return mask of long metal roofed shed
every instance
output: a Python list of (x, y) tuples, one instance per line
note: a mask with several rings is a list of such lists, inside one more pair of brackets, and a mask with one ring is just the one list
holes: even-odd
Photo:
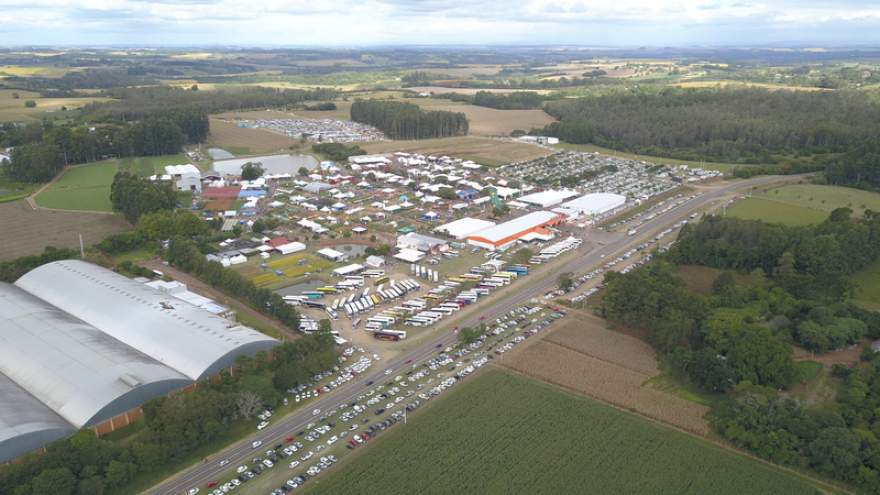
[(476, 232), (467, 237), (469, 244), (490, 249), (501, 249), (513, 243), (522, 237), (545, 227), (558, 225), (564, 221), (565, 217), (555, 213), (544, 211), (538, 211), (521, 216), (487, 229)]
[(91, 426), (135, 407), (156, 396), (166, 394), (191, 383), (190, 379), (94, 327), (57, 308), (14, 285), (0, 283), (0, 372), (16, 383), (75, 427)]
[(77, 260), (65, 260), (47, 264), (30, 271), (15, 282), (17, 286), (186, 376), (193, 380), (199, 380), (233, 365), (237, 356), (271, 348), (278, 344), (277, 340), (182, 301), (175, 300), (160, 291), (93, 264)]
[(76, 429), (53, 411), (4, 375), (0, 373), (0, 463), (8, 462), (29, 452), (74, 433)]

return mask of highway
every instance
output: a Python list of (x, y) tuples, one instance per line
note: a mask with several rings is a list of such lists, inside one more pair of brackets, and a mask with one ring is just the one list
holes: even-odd
[[(144, 492), (151, 495), (167, 495), (184, 493), (190, 488), (201, 486), (210, 481), (217, 481), (219, 476), (233, 467), (248, 463), (252, 457), (281, 442), (284, 438), (304, 429), (307, 424), (316, 420), (312, 413), (313, 409), (327, 410), (349, 403), (373, 386), (366, 383), (384, 379), (384, 370), (390, 368), (396, 371), (409, 366), (405, 363), (410, 360), (417, 363), (436, 354), (438, 347), (445, 347), (454, 343), (458, 337), (452, 329), (453, 324), (464, 327), (478, 325), (482, 319), (488, 321), (548, 292), (556, 286), (558, 274), (568, 272), (579, 275), (602, 264), (607, 257), (612, 257), (653, 237), (662, 230), (735, 191), (793, 178), (790, 176), (764, 176), (734, 182), (706, 192), (665, 213), (660, 214), (638, 227), (638, 234), (632, 237), (620, 232), (606, 244), (580, 248), (572, 260), (545, 272), (540, 270), (513, 285), (517, 290), (498, 295), (499, 301), (486, 309), (447, 322), (446, 330), (406, 353), (388, 361), (378, 361), (375, 371), (363, 375), (305, 405), (299, 410), (277, 421), (227, 449), (208, 457), (206, 461), (189, 467), (177, 475)], [(254, 450), (250, 445), (257, 440), (263, 441), (260, 448)], [(221, 467), (219, 461), (229, 459), (229, 464)]]

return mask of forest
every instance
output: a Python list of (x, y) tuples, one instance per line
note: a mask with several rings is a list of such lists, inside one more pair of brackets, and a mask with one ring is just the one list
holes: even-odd
[[(626, 274), (609, 273), (606, 277), (607, 288), (598, 311), (609, 320), (646, 331), (646, 337), (676, 373), (706, 392), (723, 395), (709, 414), (714, 430), (735, 444), (771, 461), (809, 469), (856, 486), (868, 493), (880, 493), (880, 357), (868, 348), (862, 355), (862, 364), (852, 369), (835, 366), (834, 373), (843, 383), (837, 397), (821, 407), (812, 407), (790, 399), (784, 392), (802, 380), (802, 372), (792, 359), (794, 344), (820, 354), (868, 339), (880, 338), (880, 313), (867, 311), (851, 304), (845, 276), (880, 258), (880, 216), (869, 213), (864, 219), (852, 219), (848, 209), (839, 209), (825, 222), (817, 226), (792, 228), (760, 222), (710, 216), (697, 225), (684, 227), (674, 248), (644, 267)], [(692, 292), (676, 274), (677, 264), (701, 265), (722, 269), (708, 294)], [(737, 282), (737, 277), (747, 277), (748, 282)]]
[(468, 131), (468, 120), (463, 113), (444, 111), (424, 111), (414, 104), (390, 101), (366, 100), (357, 100), (351, 106), (351, 119), (356, 122), (372, 125), (382, 131), (390, 138), (404, 140), (437, 138), (466, 135)]
[(508, 94), (502, 94), (484, 91), (479, 91), (474, 96), (472, 102), (475, 105), (504, 110), (519, 109), (537, 109), (541, 108), (546, 98), (537, 93), (524, 91), (522, 92), (515, 92)]
[(776, 163), (798, 157), (844, 152), (875, 139), (880, 129), (880, 105), (858, 92), (769, 91), (761, 89), (693, 89), (665, 88), (658, 91), (617, 92), (600, 96), (547, 102), (546, 112), (561, 120), (544, 128), (545, 133), (572, 143), (592, 144), (628, 152), (684, 159), (718, 161), (737, 163)]

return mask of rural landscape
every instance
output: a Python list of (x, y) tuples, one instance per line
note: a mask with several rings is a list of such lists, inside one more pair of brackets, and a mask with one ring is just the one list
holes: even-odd
[[(607, 6), (511, 6), (507, 15), (471, 12), (458, 2), (403, 6), (381, 0), (368, 12), (362, 6), (266, 7), (245, 13), (242, 5), (224, 1), (173, 5), (153, 1), (45, 7), (10, 6), (21, 23), (0, 30), (0, 495), (449, 494), (880, 494), (880, 47), (876, 32), (822, 7), (721, 5), (711, 8), (629, 5), (654, 17), (639, 23)], [(839, 8), (880, 29), (880, 15), (845, 1)], [(32, 33), (49, 26), (69, 26), (76, 38), (52, 31), (43, 41)], [(208, 5), (242, 13), (238, 28)], [(760, 35), (742, 19), (768, 18)], [(277, 39), (270, 44), (252, 38), (262, 28)], [(820, 15), (824, 29), (799, 19)], [(339, 42), (326, 41), (330, 18)], [(625, 32), (634, 41), (608, 46)]]

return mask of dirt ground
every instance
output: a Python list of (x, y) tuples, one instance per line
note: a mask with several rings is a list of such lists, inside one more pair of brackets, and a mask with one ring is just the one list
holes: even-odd
[(860, 362), (860, 355), (864, 346), (868, 344), (867, 342), (863, 342), (834, 351), (823, 354), (815, 354), (810, 351), (800, 347), (794, 346), (793, 360), (800, 361), (808, 360), (815, 361), (821, 364), (826, 368), (830, 369), (835, 364), (839, 364), (850, 367), (854, 366)]
[(536, 146), (512, 141), (473, 136), (408, 141), (385, 141), (360, 144), (368, 153), (386, 153), (399, 151), (451, 156), (456, 158), (469, 159), (488, 166), (498, 166), (506, 163), (529, 160), (550, 154), (549, 150)]
[(98, 214), (42, 210), (34, 210), (23, 200), (0, 204), (0, 260), (7, 260), (22, 256), (41, 253), (46, 246), (79, 248), (79, 235), (82, 235), (84, 245), (89, 246), (102, 240), (109, 235), (127, 230), (132, 227), (119, 215)]
[(299, 146), (299, 140), (263, 129), (240, 128), (234, 122), (211, 118), (210, 127), (209, 146), (229, 147), (243, 151), (247, 154), (267, 153), (287, 149), (291, 146)]
[(473, 135), (494, 136), (509, 136), (512, 131), (518, 129), (527, 131), (533, 128), (542, 128), (556, 120), (541, 109), (523, 110), (501, 110), (456, 102), (444, 99), (424, 98), (417, 99), (406, 99), (405, 101), (416, 104), (426, 111), (448, 111), (464, 113), (469, 120), (469, 133)]
[(529, 345), (522, 346), (496, 360), (497, 364), (542, 380), (592, 397), (704, 436), (709, 434), (709, 428), (704, 416), (709, 408), (646, 386), (649, 379), (660, 373), (653, 350), (643, 342), (631, 336), (606, 329), (603, 320), (581, 312), (574, 312), (541, 340)]

